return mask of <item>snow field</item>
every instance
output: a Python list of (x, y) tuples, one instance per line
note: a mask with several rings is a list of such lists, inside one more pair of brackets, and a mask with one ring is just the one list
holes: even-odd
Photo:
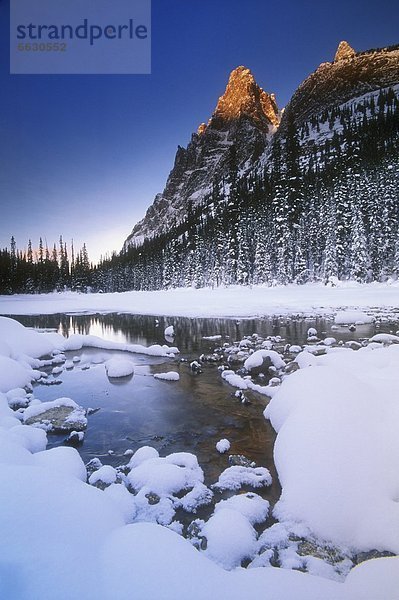
[[(231, 286), (227, 288), (183, 288), (152, 292), (136, 291), (113, 294), (80, 294), (71, 292), (35, 295), (0, 296), (0, 314), (35, 314), (119, 312), (149, 315), (161, 314), (168, 316), (245, 318), (269, 315), (282, 315), (303, 314), (312, 316), (317, 315), (333, 314), (345, 307), (354, 307), (358, 310), (369, 312), (368, 307), (399, 308), (398, 280), (385, 283), (360, 284), (353, 281), (338, 281), (334, 288), (318, 283), (269, 287), (257, 286), (248, 287), (240, 286)], [(76, 336), (76, 342), (79, 348), (78, 341), (91, 336)], [(45, 348), (38, 356), (46, 354)]]

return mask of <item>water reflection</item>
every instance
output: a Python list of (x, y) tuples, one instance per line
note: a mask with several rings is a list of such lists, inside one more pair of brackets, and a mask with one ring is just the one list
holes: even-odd
[[(345, 328), (333, 329), (333, 319), (324, 317), (310, 318), (290, 317), (292, 318), (275, 317), (239, 320), (215, 318), (203, 318), (193, 319), (182, 317), (165, 317), (161, 315), (145, 316), (111, 313), (113, 314), (75, 315), (60, 314), (35, 316), (13, 316), (25, 326), (46, 329), (52, 329), (67, 337), (72, 334), (96, 335), (105, 339), (126, 343), (138, 343), (146, 345), (157, 343), (165, 344), (164, 330), (167, 326), (174, 325), (176, 337), (174, 342), (182, 352), (192, 352), (205, 351), (216, 344), (202, 339), (207, 336), (222, 335), (222, 341), (229, 340), (233, 341), (241, 339), (245, 335), (256, 333), (264, 337), (279, 335), (291, 344), (304, 344), (306, 340), (308, 327), (315, 327), (320, 335), (331, 335), (342, 341), (369, 337), (375, 333), (376, 328), (374, 324), (358, 326), (354, 333)], [(378, 331), (389, 331), (398, 325), (384, 322)]]

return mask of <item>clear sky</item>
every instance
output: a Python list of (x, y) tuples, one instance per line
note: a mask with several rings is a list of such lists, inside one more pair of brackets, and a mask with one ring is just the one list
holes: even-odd
[(338, 0), (331, 2), (288, 0), (284, 2), (261, 0), (153, 0), (152, 41), (152, 75), (71, 75), (9, 75), (9, 0), (0, 1), (0, 246), (7, 246), (12, 234), (22, 249), (30, 237), (36, 246), (40, 235), (51, 245), (62, 235), (67, 242), (73, 237), (77, 247), (86, 242), (92, 261), (107, 252), (120, 249), (125, 238), (164, 185), (173, 163), (177, 145), (186, 145), (199, 123), (208, 119), (225, 87), (230, 70), (241, 64), (251, 68), (257, 81), (266, 91), (275, 93), (280, 107), (285, 105), (299, 83), (322, 62), (332, 59), (339, 40), (346, 39), (357, 51), (398, 43), (399, 5), (398, 1)]

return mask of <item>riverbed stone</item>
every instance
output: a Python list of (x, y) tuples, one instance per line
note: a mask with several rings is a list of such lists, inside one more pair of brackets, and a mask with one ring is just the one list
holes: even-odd
[(80, 431), (77, 431), (73, 430), (64, 441), (64, 444), (70, 446), (77, 448), (81, 446), (83, 444), (84, 438), (84, 432)]
[(260, 374), (268, 375), (272, 374), (273, 376), (276, 371), (277, 371), (273, 364), (272, 363), (270, 356), (267, 356), (263, 357), (262, 362), (259, 366), (255, 366), (249, 369), (250, 373), (252, 376), (256, 376)]
[(233, 454), (228, 456), (228, 461), (231, 466), (240, 466), (253, 468), (256, 467), (256, 462), (252, 461), (243, 455), (237, 455)]
[(146, 499), (147, 498), (149, 506), (150, 505), (154, 505), (159, 503), (161, 499), (159, 495), (155, 493), (151, 492), (150, 492), (145, 495)]
[(35, 416), (28, 418), (25, 422), (26, 425), (31, 425), (38, 426), (43, 425), (43, 427), (47, 432), (56, 434), (69, 433), (73, 431), (84, 431), (87, 426), (87, 421), (85, 418), (85, 412), (82, 407), (58, 406), (45, 411)]
[[(298, 541), (297, 555), (302, 556), (312, 556), (320, 559), (333, 565), (341, 562), (347, 557), (337, 548), (332, 545), (323, 543), (312, 539), (296, 538), (295, 541)], [(291, 535), (290, 540), (294, 541)]]
[(299, 364), (295, 361), (291, 361), (293, 362), (290, 362), (285, 366), (284, 371), (285, 373), (290, 374), (298, 370), (299, 368)]
[(86, 466), (87, 476), (88, 478), (96, 471), (100, 469), (103, 465), (99, 458), (96, 457), (92, 459), (84, 466)]

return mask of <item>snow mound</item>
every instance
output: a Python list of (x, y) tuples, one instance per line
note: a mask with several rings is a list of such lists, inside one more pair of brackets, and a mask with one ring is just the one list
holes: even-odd
[(160, 373), (154, 374), (154, 378), (156, 379), (168, 381), (178, 381), (180, 378), (180, 374), (174, 371), (169, 371), (171, 372)]
[(216, 489), (223, 490), (227, 489), (232, 490), (238, 490), (243, 486), (250, 486), (256, 488), (268, 486), (273, 482), (269, 471), (264, 467), (247, 467), (235, 465), (224, 470), (219, 477), (218, 481), (212, 486)]
[(332, 337), (327, 337), (321, 341), (321, 344), (323, 344), (326, 346), (331, 346), (337, 343), (337, 342), (336, 338)]
[(221, 377), (230, 385), (241, 390), (252, 390), (266, 396), (271, 397), (276, 393), (277, 389), (276, 383), (278, 378), (273, 378), (269, 381), (269, 385), (265, 386), (260, 385), (255, 383), (251, 380), (249, 376), (242, 377), (236, 373), (232, 370), (228, 369), (221, 370)]
[(164, 333), (165, 337), (174, 337), (175, 334), (173, 325), (172, 325), (165, 328)]
[(244, 559), (251, 559), (255, 553), (256, 549), (256, 533), (246, 517), (239, 512), (226, 507), (219, 510), (211, 517), (203, 527), (201, 533), (207, 539), (207, 544), (206, 555), (218, 564), (224, 568), (230, 570), (240, 566)]
[(126, 524), (133, 522), (137, 514), (137, 508), (134, 496), (130, 493), (124, 485), (120, 483), (112, 483), (105, 487), (104, 492), (108, 498), (110, 498), (120, 512)]
[(306, 368), (317, 364), (317, 360), (315, 356), (311, 353), (306, 350), (304, 350), (297, 355), (295, 359), (295, 362), (299, 365), (300, 369)]
[(64, 338), (60, 335), (56, 333), (39, 333), (33, 330), (26, 328), (21, 324), (15, 320), (7, 317), (0, 317), (0, 340), (6, 340), (7, 346), (11, 351), (11, 357), (17, 359), (24, 355), (35, 358), (38, 358), (52, 353), (54, 349), (63, 349), (64, 342)]
[(230, 440), (224, 439), (219, 440), (216, 444), (216, 450), (220, 453), (222, 454), (230, 450), (231, 445), (229, 441)]
[(30, 385), (33, 378), (33, 371), (26, 366), (24, 366), (15, 360), (5, 356), (0, 356), (0, 392), (6, 392), (13, 388), (22, 388)]
[(112, 358), (105, 362), (105, 369), (108, 377), (113, 378), (126, 377), (134, 374), (134, 365), (129, 359)]
[(291, 345), (288, 350), (289, 352), (293, 354), (297, 354), (301, 352), (302, 351), (302, 347), (298, 345)]
[(222, 500), (215, 505), (215, 513), (226, 508), (237, 511), (242, 515), (247, 518), (251, 525), (264, 522), (267, 519), (269, 511), (269, 502), (260, 497), (257, 493), (249, 492), (248, 493), (235, 495), (226, 500)]
[(134, 453), (130, 460), (128, 465), (130, 469), (132, 469), (138, 466), (148, 459), (156, 458), (160, 457), (158, 451), (154, 448), (150, 446), (142, 446)]
[(66, 477), (74, 477), (86, 483), (87, 473), (84, 464), (80, 456), (75, 449), (68, 447), (56, 447), (48, 450), (38, 452), (33, 456), (34, 464), (53, 471), (58, 475), (63, 475)]
[(149, 492), (162, 496), (174, 494), (195, 486), (196, 483), (203, 482), (204, 476), (202, 471), (195, 456), (190, 453), (178, 453), (172, 454), (164, 458), (160, 457), (149, 458), (130, 470), (128, 476), (128, 480), (132, 488), (138, 491), (144, 489)]
[(88, 481), (91, 485), (95, 485), (100, 482), (109, 485), (115, 483), (117, 479), (117, 471), (111, 466), (107, 465), (103, 465), (102, 467), (91, 474)]
[(45, 432), (28, 426), (22, 425), (20, 423), (8, 429), (7, 434), (13, 438), (13, 440), (32, 453), (40, 452), (46, 449), (47, 439)]
[(374, 323), (375, 319), (371, 316), (364, 312), (356, 310), (348, 310), (346, 311), (341, 311), (336, 314), (334, 321), (336, 325), (344, 325), (357, 324), (357, 325)]
[(5, 342), (6, 341), (0, 340), (0, 356), (4, 356), (10, 358), (12, 355), (12, 351), (10, 345)]
[(285, 364), (282, 358), (276, 351), (270, 350), (257, 350), (246, 359), (244, 363), (244, 367), (249, 371), (253, 369), (262, 365), (264, 359), (269, 358), (271, 362), (277, 369), (284, 368)]
[(101, 573), (104, 579), (100, 580), (106, 591), (122, 600), (129, 600), (134, 589), (138, 597), (148, 600), (158, 600), (162, 589), (162, 600), (200, 600), (204, 598), (238, 600), (245, 598), (263, 598), (267, 589), (267, 597), (283, 600), (294, 598), (299, 600), (374, 600), (382, 598), (392, 600), (396, 597), (399, 583), (398, 559), (379, 559), (363, 563), (351, 572), (344, 584), (307, 575), (299, 572), (280, 569), (240, 569), (226, 571), (199, 552), (186, 540), (169, 529), (148, 523), (136, 523), (116, 529), (105, 541)]
[(241, 376), (237, 374), (232, 370), (228, 369), (221, 371), (221, 377), (230, 385), (239, 389), (240, 389), (244, 390), (248, 388), (248, 382), (241, 377)]
[(176, 512), (175, 505), (175, 500), (167, 495), (159, 497), (157, 493), (149, 492), (146, 488), (142, 488), (134, 497), (136, 510), (137, 511), (135, 519), (136, 522), (149, 522), (160, 524), (164, 526), (168, 526), (171, 524)]
[(73, 598), (100, 598), (102, 594), (98, 581), (100, 550), (106, 539), (114, 530), (124, 524), (122, 517), (111, 501), (101, 492), (63, 471), (58, 473), (51, 467), (38, 465), (0, 466), (0, 479), (7, 484), (0, 486), (0, 524), (1, 536), (0, 545), (1, 555), (7, 559), (2, 564), (2, 575), (0, 583), (0, 597), (9, 599), (48, 598), (54, 592), (59, 600), (67, 600)]
[(317, 364), (300, 370), (286, 378), (265, 411), (278, 435), (275, 444), (275, 462), (283, 489), (281, 497), (274, 510), (274, 515), (281, 520), (303, 521), (320, 539), (330, 540), (337, 546), (350, 546), (361, 552), (377, 548), (399, 553), (399, 483), (397, 472), (399, 461), (399, 401), (398, 346), (390, 346), (374, 352), (366, 348), (355, 351), (347, 349), (315, 358)]
[(192, 490), (191, 490), (180, 499), (179, 501), (175, 502), (175, 506), (183, 509), (188, 512), (195, 513), (200, 506), (204, 506), (210, 504), (213, 498), (213, 492), (208, 488), (200, 481), (195, 484)]
[(370, 338), (369, 342), (374, 343), (374, 342), (378, 343), (387, 344), (395, 343), (399, 343), (399, 336), (390, 334), (382, 333), (381, 334), (377, 334)]

